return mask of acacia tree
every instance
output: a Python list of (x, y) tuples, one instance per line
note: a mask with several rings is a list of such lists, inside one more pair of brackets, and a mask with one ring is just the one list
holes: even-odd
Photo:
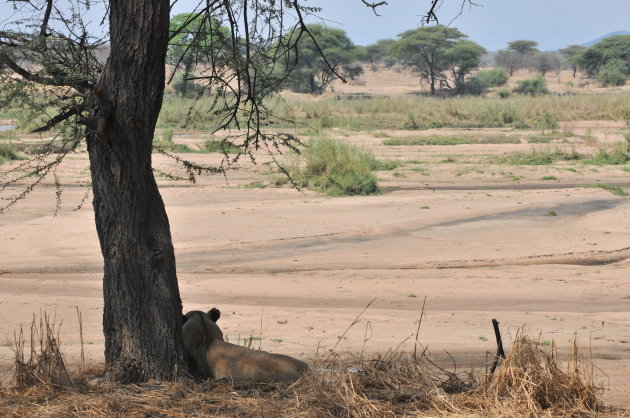
[(538, 52), (537, 46), (538, 42), (527, 40), (518, 40), (509, 42), (506, 50), (499, 50), (495, 57), (495, 61), (498, 66), (505, 68), (511, 76), (518, 70), (525, 67), (528, 59)]
[(503, 68), (507, 71), (510, 76), (513, 76), (516, 71), (520, 68), (521, 61), (519, 55), (515, 51), (503, 50), (499, 50), (495, 55), (494, 59), (497, 66)]
[(458, 41), (450, 48), (446, 51), (445, 58), (451, 74), (451, 77), (455, 85), (451, 87), (445, 78), (444, 83), (447, 87), (454, 89), (455, 93), (461, 93), (464, 91), (466, 78), (471, 72), (480, 66), (482, 55), (486, 53), (486, 49), (480, 45), (472, 41), (463, 39)]
[[(170, 18), (169, 31), (174, 35), (170, 38), (167, 56), (167, 63), (183, 69), (181, 79), (176, 86), (176, 90), (184, 96), (189, 95), (189, 80), (192, 76), (193, 67), (197, 64), (206, 64), (210, 61), (216, 65), (219, 61), (226, 62), (225, 58), (217, 56), (218, 51), (224, 53), (229, 49), (230, 37), (230, 31), (215, 18), (207, 19), (202, 15), (187, 13), (181, 13)], [(216, 53), (208, 58), (207, 53)]]
[(616, 35), (604, 39), (583, 51), (578, 55), (577, 60), (590, 77), (595, 77), (601, 69), (611, 62), (616, 62), (623, 74), (630, 75), (630, 35)]
[(395, 59), (391, 56), (390, 51), (391, 47), (396, 41), (392, 39), (381, 39), (375, 43), (365, 47), (365, 55), (364, 60), (370, 64), (374, 68), (376, 64), (382, 62), (391, 67), (395, 63)]
[(311, 93), (315, 95), (322, 94), (339, 75), (343, 74), (350, 79), (354, 79), (362, 73), (362, 67), (355, 63), (361, 58), (360, 49), (356, 47), (343, 30), (330, 28), (318, 24), (306, 26), (314, 38), (302, 37), (297, 41), (291, 41), (297, 38), (297, 34), (292, 31), (286, 35), (282, 43), (278, 47), (283, 48), (287, 43), (296, 42), (296, 47), (293, 54), (287, 54), (285, 58), (288, 62), (296, 62), (285, 84), (294, 91)]
[(431, 94), (435, 94), (437, 82), (443, 77), (442, 74), (448, 67), (447, 52), (458, 40), (467, 37), (457, 29), (440, 25), (423, 27), (413, 30), (406, 31), (399, 35), (400, 39), (391, 47), (391, 53), (399, 58), (404, 66), (411, 69), (419, 75), (421, 79), (426, 80), (430, 86)]
[[(60, 8), (54, 0), (12, 1), (16, 12), (6, 18), (0, 32), (0, 107), (28, 106), (32, 111), (49, 115), (34, 132), (52, 131), (56, 137), (44, 148), (50, 151), (54, 144), (59, 153), (44, 153), (7, 170), (1, 191), (10, 191), (9, 185), (25, 183), (24, 190), (9, 198), (2, 211), (15, 204), (56, 169), (68, 153), (86, 144), (89, 155), (96, 226), (104, 263), (104, 311), (105, 359), (108, 378), (125, 382), (172, 378), (183, 365), (181, 334), (182, 306), (177, 283), (175, 259), (167, 215), (154, 177), (152, 163), (153, 136), (163, 97), (167, 43), (194, 20), (189, 19), (177, 30), (169, 33), (169, 13), (171, 5), (168, 0), (110, 0), (105, 2), (107, 27), (103, 36), (92, 35), (93, 25), (84, 21), (85, 9), (92, 5), (93, 0), (66, 0)], [(285, 27), (287, 13), (297, 16), (295, 40), (310, 34), (302, 16), (317, 10), (303, 7), (298, 1), (235, 1), (204, 1), (191, 13), (210, 22), (215, 19), (230, 29), (229, 49), (220, 54), (209, 51), (208, 56), (226, 57), (230, 65), (212, 62), (199, 79), (213, 85), (215, 93), (213, 111), (224, 116), (216, 129), (226, 126), (240, 127), (239, 145), (247, 152), (253, 148), (294, 147), (294, 137), (283, 133), (267, 134), (260, 128), (270, 116), (261, 100), (284, 80), (274, 69), (285, 52), (295, 47), (295, 43), (285, 44), (286, 49), (267, 52), (290, 28)], [(192, 179), (197, 172), (222, 172), (225, 166), (206, 167), (183, 161), (183, 166)], [(107, 42), (111, 52), (104, 65), (97, 58), (98, 50)], [(425, 21), (435, 21), (439, 0), (432, 0)], [(360, 1), (374, 9), (383, 2)], [(285, 74), (294, 64), (287, 62)]]

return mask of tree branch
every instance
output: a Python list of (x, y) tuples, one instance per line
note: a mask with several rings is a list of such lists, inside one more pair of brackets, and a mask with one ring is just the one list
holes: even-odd
[(376, 16), (381, 16), (377, 13), (376, 9), (377, 7), (385, 5), (387, 5), (389, 4), (385, 1), (375, 2), (371, 3), (366, 0), (361, 0), (363, 4), (367, 7), (372, 8), (372, 10)]

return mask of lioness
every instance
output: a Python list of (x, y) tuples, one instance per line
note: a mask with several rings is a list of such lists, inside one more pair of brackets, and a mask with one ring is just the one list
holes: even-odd
[(309, 369), (307, 364), (289, 356), (251, 349), (228, 343), (223, 341), (223, 334), (216, 322), (220, 317), (220, 311), (214, 308), (206, 313), (199, 311), (191, 311), (184, 316), (183, 331), (184, 358), (191, 371), (196, 374), (217, 379), (225, 378), (235, 382), (258, 382), (291, 381), (298, 379), (300, 375)]

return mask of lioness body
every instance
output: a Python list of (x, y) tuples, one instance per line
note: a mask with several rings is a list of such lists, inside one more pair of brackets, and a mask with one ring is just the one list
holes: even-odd
[(297, 380), (302, 373), (308, 370), (308, 364), (286, 355), (270, 353), (232, 344), (215, 339), (209, 346), (206, 357), (208, 366), (214, 378), (225, 378), (235, 381), (252, 381), (257, 382), (290, 381)]
[(238, 382), (255, 382), (294, 381), (303, 373), (309, 369), (307, 364), (289, 356), (256, 350), (228, 343), (223, 340), (223, 335), (216, 322), (220, 316), (220, 312), (215, 308), (206, 314), (199, 311), (192, 311), (185, 315), (183, 328), (184, 358), (193, 373), (218, 379), (223, 378)]

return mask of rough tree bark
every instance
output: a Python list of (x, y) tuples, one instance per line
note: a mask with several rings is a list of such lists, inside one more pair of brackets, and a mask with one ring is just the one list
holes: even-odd
[(182, 307), (177, 282), (174, 253), (167, 215), (152, 172), (151, 147), (155, 126), (162, 103), (165, 78), (165, 60), (169, 29), (169, 0), (110, 0), (111, 53), (95, 90), (97, 98), (94, 116), (99, 121), (97, 130), (87, 136), (94, 196), (93, 202), (97, 229), (104, 261), (104, 324), (106, 370), (111, 379), (124, 382), (141, 381), (153, 378), (161, 380), (170, 379), (182, 363), (181, 332), (181, 317)]

